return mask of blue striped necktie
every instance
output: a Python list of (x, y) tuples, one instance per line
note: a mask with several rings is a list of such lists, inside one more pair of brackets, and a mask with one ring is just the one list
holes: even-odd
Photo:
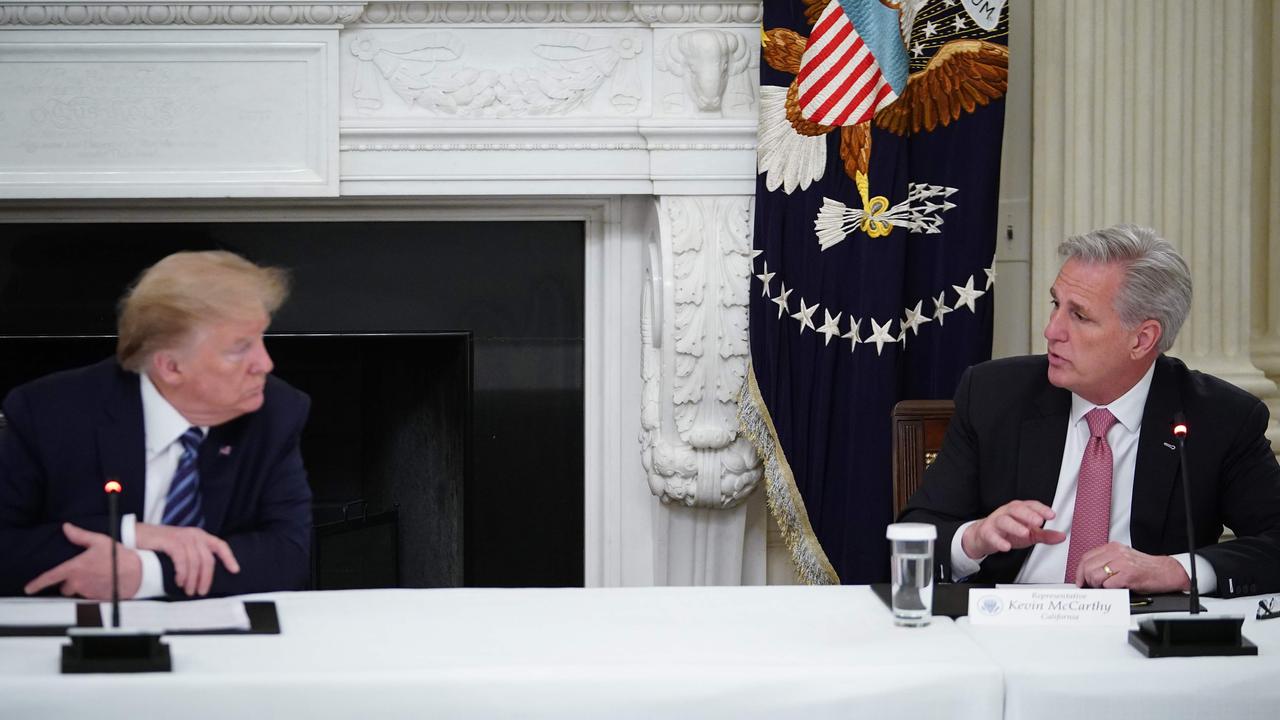
[(201, 429), (192, 426), (178, 439), (184, 448), (166, 498), (162, 522), (164, 525), (204, 527), (204, 523), (199, 484), (198, 461), (198, 449), (204, 438)]

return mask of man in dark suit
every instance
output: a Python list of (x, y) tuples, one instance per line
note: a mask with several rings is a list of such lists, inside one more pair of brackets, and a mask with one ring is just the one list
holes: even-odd
[(110, 541), (103, 484), (110, 477), (122, 482), (119, 569), (121, 597), (220, 595), (303, 588), (308, 572), (312, 500), (298, 442), (310, 406), (307, 396), (268, 374), (274, 368), (262, 340), (271, 316), (288, 294), (284, 271), (259, 267), (229, 252), (172, 254), (144, 272), (120, 303), (117, 357), (87, 367), (51, 375), (13, 390), (2, 405), (9, 424), (0, 445), (0, 595), (60, 590), (63, 595), (102, 599), (110, 597)]
[[(997, 360), (972, 367), (962, 377), (955, 398), (956, 408), (941, 450), (900, 519), (937, 525), (940, 578), (981, 582), (1073, 582), (1083, 587), (1130, 588), (1144, 593), (1190, 590), (1190, 570), (1179, 456), (1171, 430), (1174, 415), (1181, 411), (1190, 427), (1186, 442), (1200, 591), (1232, 596), (1280, 591), (1280, 469), (1265, 437), (1269, 411), (1256, 397), (1165, 356), (1190, 308), (1191, 273), (1171, 245), (1146, 228), (1119, 226), (1068, 239), (1058, 249), (1066, 260), (1051, 290), (1053, 309), (1045, 331), (1048, 355)], [(1217, 544), (1225, 523), (1238, 539)]]

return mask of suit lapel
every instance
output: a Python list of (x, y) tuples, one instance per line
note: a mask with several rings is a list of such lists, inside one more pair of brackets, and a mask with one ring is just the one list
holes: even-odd
[(1052, 506), (1059, 476), (1071, 403), (1070, 392), (1048, 385), (1046, 380), (1046, 386), (1034, 403), (1038, 413), (1023, 422), (1020, 433), (1017, 490), (1016, 498), (1039, 501), (1048, 506)]
[(212, 427), (201, 447), (198, 461), (199, 465), (202, 508), (205, 519), (205, 529), (214, 534), (221, 534), (230, 498), (238, 455), (235, 439), (239, 436), (238, 428), (243, 424), (240, 419), (220, 426)]
[(1181, 409), (1181, 399), (1167, 366), (1167, 360), (1162, 356), (1157, 359), (1156, 366), (1142, 419), (1134, 476), (1133, 499), (1131, 506), (1131, 542), (1135, 549), (1148, 553), (1160, 551), (1167, 522), (1167, 516), (1179, 464), (1178, 453), (1164, 443), (1172, 443), (1170, 424), (1173, 415)]
[(102, 482), (109, 478), (116, 478), (122, 483), (121, 502), (121, 514), (135, 514), (139, 519), (143, 518), (145, 502), (145, 442), (139, 379), (136, 374), (116, 368), (103, 410), (103, 420), (96, 429)]

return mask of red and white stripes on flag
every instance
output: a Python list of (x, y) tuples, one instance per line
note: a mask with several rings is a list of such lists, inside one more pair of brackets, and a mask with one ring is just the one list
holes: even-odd
[(881, 71), (869, 47), (865, 44), (839, 2), (831, 1), (813, 28), (798, 73), (798, 99), (803, 117), (808, 121), (827, 126), (853, 125), (869, 119), (880, 109), (896, 100), (897, 96)]

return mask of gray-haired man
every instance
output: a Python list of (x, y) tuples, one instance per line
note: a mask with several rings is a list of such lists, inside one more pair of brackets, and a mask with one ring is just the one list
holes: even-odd
[[(1181, 411), (1190, 427), (1187, 443), (1199, 590), (1229, 596), (1280, 591), (1280, 469), (1265, 437), (1269, 412), (1259, 399), (1163, 354), (1170, 347), (1191, 306), (1191, 278), (1186, 264), (1171, 245), (1149, 229), (1122, 225), (1067, 239), (1058, 248), (1065, 261), (1051, 290), (1053, 308), (1044, 331), (1049, 354), (992, 361), (966, 370), (955, 395), (956, 409), (938, 457), (901, 517), (937, 525), (942, 578), (984, 582), (1075, 583), (1083, 587), (1130, 588), (1144, 593), (1190, 589), (1190, 565), (1177, 452), (1171, 432), (1171, 419)], [(1239, 539), (1218, 544), (1225, 523)]]

